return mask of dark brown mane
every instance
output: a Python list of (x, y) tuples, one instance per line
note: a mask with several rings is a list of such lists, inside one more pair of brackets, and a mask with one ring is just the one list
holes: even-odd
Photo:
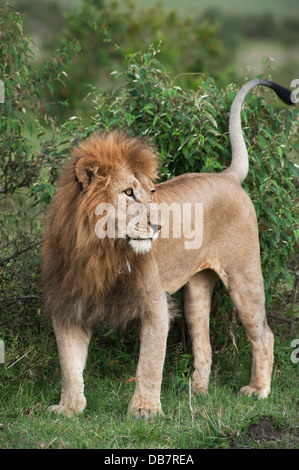
[[(45, 313), (65, 321), (75, 321), (83, 324), (90, 324), (100, 320), (110, 322), (115, 326), (125, 323), (131, 318), (142, 314), (142, 309), (146, 310), (144, 299), (145, 279), (144, 274), (147, 264), (151, 262), (151, 253), (140, 257), (122, 240), (104, 238), (100, 240), (95, 234), (96, 217), (95, 210), (99, 202), (109, 202), (112, 198), (110, 181), (114, 174), (125, 169), (140, 179), (152, 180), (156, 178), (158, 158), (151, 147), (147, 146), (139, 139), (131, 139), (117, 132), (107, 134), (95, 134), (72, 150), (72, 158), (63, 169), (58, 189), (48, 215), (42, 255), (43, 259), (42, 281), (44, 286)], [(120, 314), (120, 303), (122, 307)]]

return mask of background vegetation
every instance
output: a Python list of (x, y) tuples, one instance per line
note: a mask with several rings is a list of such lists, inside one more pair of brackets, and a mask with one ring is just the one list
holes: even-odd
[[(137, 7), (130, 3), (120, 5), (100, 0), (85, 0), (65, 10), (63, 4), (45, 2), (43, 11), (32, 1), (26, 3), (26, 15), (17, 13), (6, 4), (0, 7), (0, 77), (5, 85), (5, 103), (0, 104), (0, 180), (1, 270), (0, 338), (5, 344), (5, 363), (0, 365), (0, 447), (196, 448), (201, 447), (298, 447), (297, 413), (298, 407), (298, 365), (291, 362), (291, 340), (298, 337), (296, 266), (296, 190), (298, 142), (298, 111), (281, 106), (269, 91), (256, 91), (247, 100), (243, 120), (250, 157), (250, 173), (244, 186), (254, 202), (258, 217), (269, 322), (276, 335), (276, 355), (272, 395), (266, 402), (237, 396), (235, 392), (249, 380), (250, 362), (249, 345), (238, 322), (234, 308), (220, 283), (213, 300), (211, 334), (213, 345), (213, 375), (209, 397), (189, 398), (190, 345), (183, 317), (177, 321), (170, 334), (162, 394), (166, 417), (151, 423), (137, 423), (124, 415), (134, 384), (134, 376), (138, 353), (138, 343), (133, 324), (123, 333), (110, 331), (109, 325), (102, 326), (95, 332), (86, 372), (88, 407), (84, 415), (70, 420), (45, 416), (46, 406), (59, 398), (59, 374), (57, 353), (51, 326), (43, 319), (40, 280), (40, 254), (44, 216), (55, 190), (60, 167), (68, 156), (69, 147), (95, 130), (121, 128), (153, 142), (162, 159), (161, 180), (188, 171), (220, 171), (230, 163), (230, 149), (227, 131), (230, 105), (241, 80), (236, 62), (238, 45), (250, 37), (271, 40), (290, 49), (298, 42), (298, 16), (264, 15), (257, 9), (251, 20), (210, 10), (190, 19), (160, 6)], [(290, 61), (278, 71), (287, 87), (297, 66)], [(261, 69), (264, 77), (275, 76), (271, 60), (265, 59)], [(35, 34), (39, 50), (24, 30)]]

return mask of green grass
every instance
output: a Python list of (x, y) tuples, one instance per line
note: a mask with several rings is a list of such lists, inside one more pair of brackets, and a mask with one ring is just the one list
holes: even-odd
[[(189, 396), (188, 381), (183, 379), (181, 361), (173, 361), (173, 346), (169, 347), (165, 368), (162, 389), (162, 405), (165, 416), (158, 416), (150, 422), (136, 420), (126, 415), (126, 410), (134, 389), (134, 382), (127, 382), (135, 373), (138, 349), (125, 342), (120, 348), (117, 342), (117, 335), (106, 336), (104, 343), (102, 337), (95, 336), (90, 352), (85, 374), (85, 390), (88, 404), (83, 414), (69, 418), (46, 413), (47, 407), (59, 400), (60, 380), (55, 341), (49, 330), (40, 333), (39, 340), (26, 345), (31, 352), (17, 363), (10, 367), (13, 354), (21, 354), (19, 340), (7, 347), (7, 362), (0, 366), (0, 402), (0, 448), (87, 449), (186, 449), (209, 448), (295, 448), (299, 446), (298, 421), (298, 365), (290, 362), (290, 340), (277, 340), (272, 393), (268, 399), (260, 400), (254, 397), (239, 396), (237, 392), (242, 385), (248, 383), (250, 372), (250, 353), (247, 340), (241, 338), (238, 342), (238, 354), (231, 346), (214, 353), (214, 363), (208, 396)], [(49, 342), (45, 351), (45, 339)]]

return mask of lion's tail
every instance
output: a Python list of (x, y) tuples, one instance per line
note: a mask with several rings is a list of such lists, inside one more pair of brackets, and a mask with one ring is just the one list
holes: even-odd
[(229, 127), (229, 134), (232, 151), (232, 161), (230, 166), (224, 171), (235, 177), (240, 184), (244, 181), (248, 173), (248, 155), (246, 145), (243, 137), (241, 123), (241, 111), (243, 102), (247, 94), (250, 90), (258, 85), (266, 86), (274, 90), (282, 101), (289, 105), (293, 105), (296, 103), (292, 101), (292, 92), (288, 89), (281, 86), (271, 81), (260, 79), (255, 79), (250, 81), (241, 88), (235, 97), (230, 110)]

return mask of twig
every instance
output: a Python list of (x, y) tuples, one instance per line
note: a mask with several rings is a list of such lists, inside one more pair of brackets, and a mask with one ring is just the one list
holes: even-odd
[(22, 356), (9, 366), (8, 365), (8, 369), (10, 368), (26, 356), (32, 351), (32, 349), (28, 351)]
[(184, 72), (179, 74), (175, 77), (174, 78), (171, 83), (171, 87), (173, 85), (174, 81), (182, 76), (196, 76), (201, 75), (205, 77), (207, 77), (207, 75), (200, 72), (193, 72), (195, 73), (189, 72), (190, 73), (186, 72)]
[(278, 315), (272, 314), (268, 315), (267, 316), (267, 317), (272, 319), (293, 324), (294, 322), (297, 323), (299, 322), (299, 318), (290, 318), (282, 317)]
[(11, 304), (17, 302), (19, 300), (39, 299), (41, 299), (41, 296), (35, 295), (33, 294), (28, 295), (20, 296), (13, 298), (6, 299), (2, 302), (7, 303), (5, 302), (10, 302)]
[(232, 340), (233, 345), (239, 355), (239, 353), (238, 348), (236, 343), (235, 338), (233, 331), (233, 324), (237, 326), (236, 319), (236, 310), (237, 309), (233, 308), (232, 315), (232, 320), (230, 324), (229, 331), (230, 336)]
[(71, 429), (72, 425), (70, 426), (62, 432), (58, 431), (58, 435), (54, 438), (53, 437), (52, 441), (44, 448), (47, 449), (59, 438), (66, 432), (70, 429)]
[(41, 241), (35, 243), (31, 245), (30, 245), (23, 250), (15, 252), (15, 253), (7, 258), (0, 260), (0, 266), (4, 266), (6, 263), (12, 259), (13, 259), (34, 247), (39, 245), (43, 242)]
[(191, 377), (189, 377), (189, 405), (192, 421), (193, 423), (194, 421), (194, 415), (193, 408), (191, 402)]

